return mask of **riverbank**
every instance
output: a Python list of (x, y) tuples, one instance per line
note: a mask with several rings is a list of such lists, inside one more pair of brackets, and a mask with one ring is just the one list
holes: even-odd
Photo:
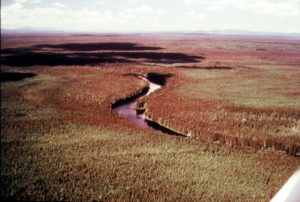
[[(232, 78), (232, 83), (242, 80), (238, 77), (244, 77), (248, 76), (255, 80), (257, 75), (251, 70), (238, 69), (231, 72), (220, 72), (221, 70), (195, 70), (192, 75), (189, 70), (182, 70), (180, 74), (173, 77), (168, 80), (168, 85), (164, 88), (158, 94), (151, 96), (147, 100), (147, 109), (145, 115), (151, 120), (174, 130), (181, 134), (213, 143), (215, 142), (232, 147), (251, 147), (261, 150), (270, 150), (282, 152), (295, 156), (300, 156), (300, 141), (299, 137), (300, 127), (300, 113), (299, 109), (292, 107), (269, 107), (249, 106), (241, 104), (237, 105), (222, 97), (217, 92), (222, 91), (221, 95), (235, 89), (234, 85), (229, 89), (222, 87), (222, 82), (229, 82), (227, 78)], [(265, 73), (259, 76), (267, 75), (270, 70), (259, 70)], [(209, 76), (213, 77), (210, 80), (205, 78)], [(213, 86), (219, 86), (218, 90)], [(258, 77), (257, 80), (262, 80)], [(266, 99), (265, 97), (260, 99)]]
[[(212, 200), (216, 201), (224, 198), (237, 201), (244, 198), (256, 200), (269, 200), (281, 187), (299, 164), (299, 159), (291, 156), (274, 152), (263, 152), (250, 149), (230, 149), (220, 145), (187, 138), (165, 135), (157, 131), (140, 128), (131, 123), (127, 119), (112, 112), (107, 99), (114, 99), (113, 92), (118, 92), (119, 98), (127, 95), (131, 95), (145, 87), (146, 83), (138, 79), (129, 78), (124, 76), (125, 72), (109, 69), (97, 69), (93, 67), (35, 67), (25, 69), (36, 74), (38, 76), (15, 82), (1, 84), (1, 176), (3, 180), (1, 188), (1, 198), (7, 200), (114, 200), (131, 198), (145, 200), (154, 200), (158, 198), (165, 200)], [(108, 84), (114, 86), (113, 90), (105, 88)], [(26, 70), (13, 69), (18, 72)]]
[[(195, 129), (191, 130), (182, 128), (182, 126), (178, 125), (175, 127), (170, 127), (171, 124), (167, 120), (154, 116), (149, 109), (147, 111), (146, 103), (145, 101), (137, 103), (138, 98), (145, 100), (144, 94), (148, 96), (158, 88), (151, 82), (146, 78), (150, 77), (148, 76), (134, 74), (132, 75), (148, 82), (149, 87), (137, 92), (131, 98), (130, 96), (124, 99), (121, 99), (112, 104), (112, 108), (135, 124), (141, 127), (146, 128), (150, 128), (161, 131), (165, 133), (179, 136), (200, 139), (212, 143), (217, 142), (230, 147), (251, 147), (257, 149), (278, 151), (282, 151), (288, 154), (295, 156), (300, 156), (300, 145), (298, 141), (287, 143), (279, 142), (270, 137), (264, 137), (260, 138), (256, 136), (252, 137), (242, 136), (230, 134), (223, 134), (219, 132), (207, 133), (202, 133)], [(152, 72), (153, 80), (157, 82), (159, 76), (154, 77)], [(131, 106), (133, 105), (137, 106), (134, 108)], [(146, 110), (141, 110), (142, 107)], [(168, 91), (164, 94), (167, 95)]]
[[(164, 87), (148, 96), (145, 107), (162, 123), (183, 132), (196, 129), (200, 134), (211, 133), (229, 134), (261, 137), (267, 135), (281, 142), (297, 141), (297, 126), (299, 103), (299, 42), (276, 38), (238, 37), (176, 34), (172, 35), (165, 34), (74, 36), (70, 34), (58, 35), (16, 35), (10, 36), (1, 36), (3, 62), (12, 66), (1, 65), (1, 72), (7, 72), (17, 80), (1, 82), (1, 182), (0, 191), (2, 200), (53, 201), (114, 201), (118, 200), (151, 201), (269, 201), (278, 191), (300, 165), (300, 158), (270, 149), (256, 149), (249, 147), (227, 147), (217, 141), (211, 142), (168, 135), (157, 131), (140, 128), (116, 113), (111, 108), (111, 103), (130, 96), (147, 86), (147, 82), (125, 75), (138, 73), (143, 74), (154, 73), (162, 75), (165, 80)], [(103, 46), (113, 49), (103, 51)], [(58, 47), (77, 48), (68, 50)]]
[(152, 75), (156, 75), (153, 73), (149, 73), (147, 76), (136, 74), (129, 75), (138, 78), (147, 82), (148, 86), (143, 88), (141, 91), (138, 91), (132, 96), (118, 100), (112, 104), (112, 109), (117, 112), (121, 116), (127, 118), (131, 122), (140, 127), (145, 128), (152, 129), (156, 131), (160, 131), (167, 134), (185, 137), (185, 135), (180, 134), (176, 132), (171, 129), (151, 120), (144, 114), (146, 109), (145, 102), (140, 100), (146, 100), (149, 95), (162, 87), (163, 86), (153, 83), (149, 79), (156, 81), (160, 82)]

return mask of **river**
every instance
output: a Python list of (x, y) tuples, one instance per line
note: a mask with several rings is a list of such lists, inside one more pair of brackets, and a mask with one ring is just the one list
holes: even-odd
[(154, 129), (145, 119), (145, 114), (143, 113), (137, 113), (137, 112), (132, 106), (136, 104), (138, 99), (148, 96), (152, 93), (160, 88), (161, 88), (161, 86), (152, 82), (149, 81), (146, 77), (138, 75), (140, 76), (137, 77), (148, 82), (149, 88), (149, 89), (145, 95), (142, 95), (135, 99), (122, 105), (118, 106), (112, 109), (115, 111), (119, 114), (125, 117), (133, 123), (138, 126), (144, 128), (150, 128)]

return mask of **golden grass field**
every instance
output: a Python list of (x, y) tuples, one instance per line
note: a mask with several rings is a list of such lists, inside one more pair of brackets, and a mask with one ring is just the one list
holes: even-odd
[[(1, 200), (43, 200), (156, 201), (269, 201), (285, 182), (300, 165), (299, 153), (300, 137), (300, 45), (298, 40), (257, 37), (236, 37), (169, 34), (77, 36), (63, 34), (59, 35), (2, 35), (1, 76)], [(144, 100), (146, 107), (146, 116), (191, 138), (167, 135), (158, 131), (139, 128), (111, 109), (111, 104), (120, 99), (134, 95), (148, 84), (127, 74), (142, 74), (155, 73), (169, 76), (164, 86)], [(4, 76), (14, 78), (5, 81)]]

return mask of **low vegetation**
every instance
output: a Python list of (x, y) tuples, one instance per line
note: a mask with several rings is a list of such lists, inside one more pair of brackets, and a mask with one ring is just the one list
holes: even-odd
[[(299, 96), (294, 92), (298, 92), (297, 86), (299, 81), (300, 75), (298, 68), (279, 69), (275, 67), (271, 69), (265, 69), (257, 68), (253, 70), (238, 69), (224, 72), (217, 70), (176, 70), (177, 75), (168, 80), (168, 85), (155, 94), (151, 95), (146, 101), (147, 106), (146, 115), (150, 119), (175, 130), (179, 133), (199, 139), (212, 142), (217, 141), (230, 146), (249, 146), (257, 148), (280, 150), (292, 155), (300, 155), (300, 101)], [(278, 86), (278, 88), (272, 88), (272, 86)], [(289, 77), (288, 81), (285, 77)]]
[[(1, 74), (19, 75), (1, 83), (1, 200), (70, 200), (129, 201), (133, 200), (154, 201), (194, 200), (201, 201), (268, 201), (300, 165), (300, 160), (297, 156), (299, 142), (299, 97), (297, 85), (299, 85), (298, 48), (288, 43), (277, 47), (277, 40), (269, 39), (269, 45), (263, 45), (260, 39), (243, 39), (239, 43), (219, 37), (215, 39), (218, 44), (204, 37), (181, 42), (183, 36), (163, 36), (155, 39), (117, 36), (117, 39), (98, 36), (97, 41), (86, 36), (65, 37), (61, 36), (17, 37), (1, 36), (3, 40), (2, 49), (13, 49), (43, 45), (43, 48), (56, 48), (57, 37), (61, 37), (63, 45), (70, 44), (78, 49), (83, 47), (75, 44), (78, 40), (87, 44), (122, 41), (131, 42), (118, 51), (148, 51), (180, 53), (189, 56), (202, 56), (201, 60), (178, 64), (171, 62), (155, 61), (144, 58), (129, 63), (117, 61), (83, 66), (55, 64), (51, 66), (36, 64), (32, 66), (1, 66)], [(194, 138), (167, 135), (157, 131), (139, 128), (112, 110), (111, 105), (119, 100), (131, 97), (147, 87), (147, 83), (133, 76), (135, 74), (151, 75), (155, 77), (163, 75), (163, 87), (145, 99), (146, 114), (154, 120)], [(270, 50), (279, 55), (276, 51), (282, 46), (286, 48), (285, 55), (274, 61), (268, 55)], [(227, 141), (229, 137), (237, 138), (231, 144)], [(231, 51), (230, 57), (225, 57), (225, 51)], [(86, 51), (102, 51), (98, 47)], [(248, 143), (242, 143), (241, 138), (249, 139)], [(222, 67), (222, 63), (225, 68), (204, 68), (207, 67)], [(241, 58), (249, 58), (243, 61), (235, 60)], [(45, 47), (45, 41), (49, 42), (50, 46)], [(285, 57), (286, 64), (280, 60)], [(90, 49), (96, 47), (90, 44)], [(200, 68), (186, 68), (191, 66)]]

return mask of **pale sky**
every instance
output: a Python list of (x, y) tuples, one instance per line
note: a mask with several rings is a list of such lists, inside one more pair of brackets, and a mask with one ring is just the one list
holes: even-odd
[(300, 0), (85, 0), (1, 0), (1, 28), (10, 29), (35, 28), (41, 29), (67, 31), (76, 31), (89, 32), (93, 31), (116, 32), (137, 32), (160, 31), (197, 31), (228, 30), (233, 29), (237, 30), (252, 31), (293, 33), (300, 33)]

